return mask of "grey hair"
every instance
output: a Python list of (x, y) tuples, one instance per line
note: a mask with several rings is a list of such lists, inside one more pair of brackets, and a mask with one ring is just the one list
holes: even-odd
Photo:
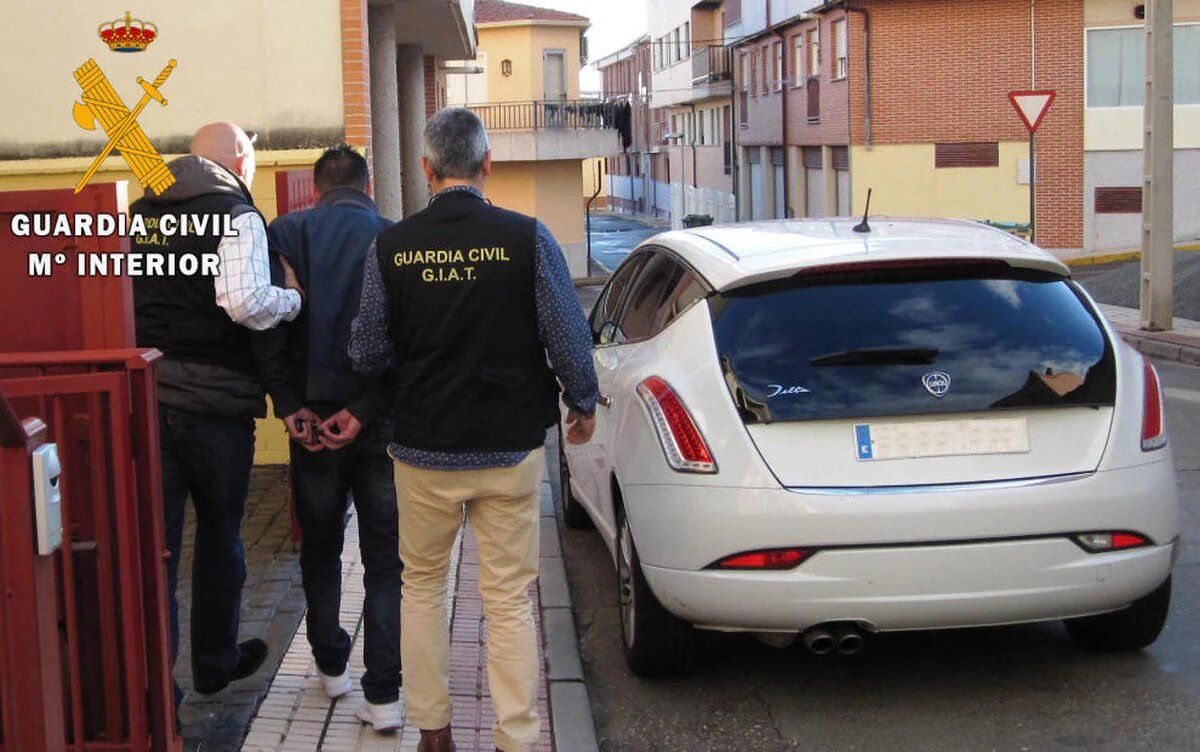
[(478, 176), (482, 169), (485, 156), (490, 147), (485, 127), (476, 114), (467, 108), (451, 107), (440, 110), (429, 119), (424, 131), (424, 153), (435, 176), (441, 179), (450, 178), (472, 179)]

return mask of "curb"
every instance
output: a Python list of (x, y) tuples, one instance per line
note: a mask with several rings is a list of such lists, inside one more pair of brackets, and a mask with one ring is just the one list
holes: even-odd
[(567, 576), (562, 554), (560, 531), (552, 486), (547, 476), (541, 486), (540, 532), (541, 536), (539, 590), (543, 636), (549, 686), (549, 709), (555, 748), (558, 752), (599, 752), (595, 724), (584, 678)]
[[(1079, 266), (1086, 266), (1140, 260), (1142, 255), (1141, 250), (1118, 252), (1072, 257), (1061, 260), (1067, 265), (1072, 267)], [(1200, 251), (1200, 243), (1175, 245), (1175, 252), (1187, 252)]]
[(1152, 333), (1146, 333), (1117, 330), (1122, 339), (1140, 352), (1148, 356), (1160, 358), (1195, 366), (1200, 366), (1200, 347), (1179, 343), (1170, 342), (1154, 337)]

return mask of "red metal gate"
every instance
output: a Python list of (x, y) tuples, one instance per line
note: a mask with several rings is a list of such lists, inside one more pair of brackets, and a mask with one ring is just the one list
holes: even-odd
[[(0, 609), (0, 752), (70, 749), (78, 752), (179, 749), (173, 705), (154, 362), (158, 351), (134, 349), (132, 297), (128, 278), (77, 277), (73, 257), (83, 250), (124, 251), (125, 240), (13, 238), (10, 217), (17, 212), (124, 212), (124, 187), (109, 184), (90, 187), (76, 198), (68, 191), (40, 191), (0, 194), (0, 401), (12, 414), (0, 417), (4, 470), (0, 484), (0, 577), (21, 586), (36, 572), (37, 587), (17, 587), (26, 607)], [(56, 442), (62, 463), (63, 547), (50, 557), (35, 555), (27, 454), (35, 441)], [(50, 277), (30, 278), (26, 258), (30, 251), (65, 253), (69, 260)]]

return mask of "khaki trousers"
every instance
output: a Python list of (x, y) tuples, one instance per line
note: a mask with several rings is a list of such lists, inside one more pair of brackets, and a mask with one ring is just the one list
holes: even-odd
[(515, 467), (449, 471), (421, 469), (396, 461), (395, 472), (400, 534), (400, 555), (404, 564), (401, 615), (401, 646), (407, 714), (420, 729), (439, 729), (451, 724), (452, 714), (449, 691), (449, 633), (446, 610), (446, 587), (451, 550), (465, 513), (477, 541), (479, 560), (479, 586), (487, 623), (488, 677), (496, 719), (493, 729), (495, 745), (506, 752), (527, 752), (538, 739), (540, 724), (537, 709), (538, 660), (535, 625), (528, 590), (538, 573), (539, 541), (539, 491), (544, 465), (544, 449), (538, 448)]

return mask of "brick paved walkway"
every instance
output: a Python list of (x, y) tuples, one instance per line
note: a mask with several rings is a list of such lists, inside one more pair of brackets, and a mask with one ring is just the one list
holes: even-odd
[[(355, 682), (355, 691), (333, 703), (327, 699), (320, 688), (302, 623), (252, 723), (243, 748), (246, 752), (331, 750), (379, 750), (415, 752), (419, 737), (418, 729), (408, 724), (397, 734), (379, 734), (358, 722), (353, 713), (363, 699), (358, 682), (363, 672), (361, 632), (363, 593), (357, 538), (357, 520), (352, 518), (347, 528), (343, 564), (343, 595), (341, 621), (355, 639), (349, 667)], [(467, 528), (455, 546), (450, 568), (448, 596), (452, 617), (451, 690), (455, 710), (452, 725), (459, 752), (494, 751), (490, 728), (494, 718), (486, 678), (486, 630), (478, 588), (478, 559), (473, 537)], [(553, 752), (544, 657), (539, 697), (543, 731), (537, 752)], [(539, 603), (536, 583), (531, 589), (535, 609)], [(543, 645), (538, 611), (539, 646)]]

